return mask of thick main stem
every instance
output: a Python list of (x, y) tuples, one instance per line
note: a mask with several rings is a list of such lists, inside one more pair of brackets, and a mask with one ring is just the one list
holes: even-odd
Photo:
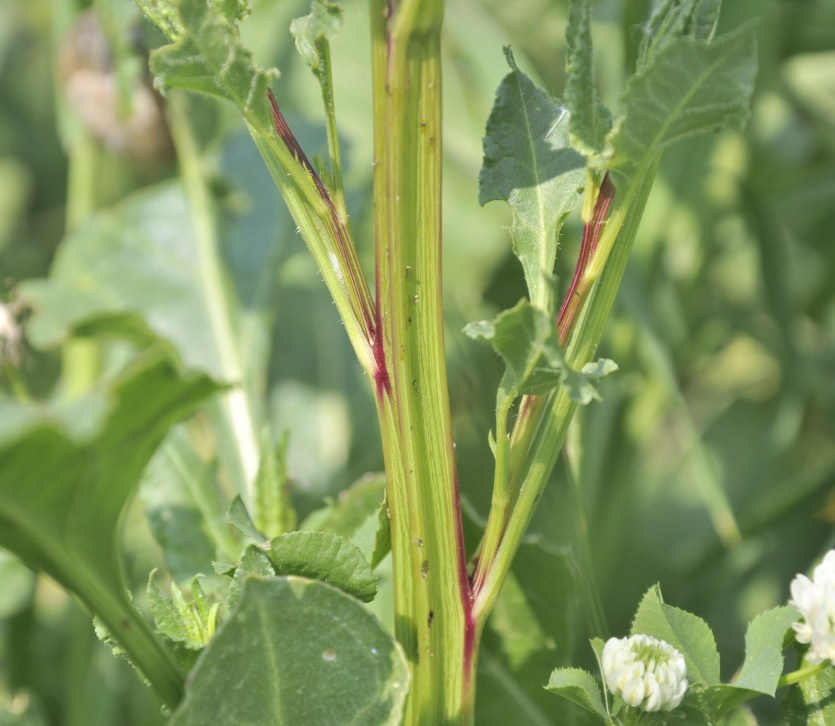
[(438, 0), (391, 2), (372, 0), (375, 145), (375, 229), (377, 252), (376, 394), (385, 454), (395, 582), (395, 630), (410, 662), (412, 680), (405, 722), (409, 724), (466, 724), (472, 722), (475, 634), (471, 614), (471, 593), (466, 568), (452, 440), (444, 349), (441, 279), (441, 95), (440, 30), (444, 5)]

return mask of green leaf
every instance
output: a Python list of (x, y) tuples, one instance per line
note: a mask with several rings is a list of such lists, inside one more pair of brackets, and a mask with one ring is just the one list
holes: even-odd
[(651, 64), (630, 79), (623, 98), (624, 118), (613, 132), (614, 156), (609, 168), (629, 178), (646, 159), (655, 159), (670, 143), (690, 135), (718, 130), (724, 127), (742, 128), (748, 119), (757, 66), (755, 35), (749, 27), (709, 42), (701, 39), (683, 38), (675, 40), (658, 53)]
[(273, 577), (276, 573), (269, 559), (263, 549), (254, 545), (250, 545), (245, 550), (238, 564), (234, 569), (234, 573), (227, 594), (227, 609), (232, 610), (239, 600), (242, 592), (243, 585), (249, 575), (254, 575), (262, 577)]
[(835, 721), (835, 699), (833, 695), (835, 691), (835, 667), (830, 667), (817, 674), (803, 680), (799, 683), (790, 687), (787, 694), (781, 703), (789, 726), (831, 726)]
[(290, 25), (290, 31), (294, 38), (298, 51), (306, 63), (314, 72), (318, 71), (323, 59), (320, 47), (320, 41), (332, 39), (342, 25), (342, 9), (338, 3), (332, 3), (325, 0), (311, 0), (311, 14), (293, 20)]
[(768, 610), (760, 614), (750, 623), (745, 636), (746, 650), (745, 659), (740, 673), (733, 685), (740, 688), (746, 688), (773, 696), (776, 691), (778, 682), (783, 671), (784, 661), (782, 653), (784, 638), (786, 633), (798, 618), (798, 613), (794, 607), (786, 605)]
[(774, 696), (783, 670), (784, 662), (782, 654), (784, 639), (793, 622), (797, 620), (797, 611), (791, 606), (786, 605), (769, 610), (756, 617), (749, 625), (746, 635), (746, 655), (741, 671), (733, 683), (709, 688), (701, 695), (702, 700), (717, 717), (730, 711), (745, 702), (763, 694)]
[(176, 699), (179, 678), (127, 598), (121, 569), (119, 527), (122, 511), (134, 492), (144, 467), (170, 427), (220, 387), (203, 375), (183, 376), (169, 359), (156, 353), (144, 355), (99, 391), (82, 399), (71, 406), (78, 415), (87, 410), (93, 421), (68, 419), (60, 404), (22, 408), (1, 406), (0, 419), (5, 421), (0, 439), (0, 545), (16, 553), (28, 564), (51, 575), (101, 617), (112, 636), (128, 650), (135, 663), (155, 685), (166, 679), (161, 687), (168, 702)]
[(355, 544), (369, 561), (372, 568), (376, 568), (389, 552), (391, 546), (390, 529), (385, 500), (385, 491), (386, 479), (384, 473), (371, 473), (365, 475), (340, 493), (336, 499), (330, 502), (324, 507), (311, 513), (299, 528), (305, 530), (327, 532), (339, 535)]
[(607, 713), (601, 695), (601, 687), (597, 680), (588, 672), (577, 668), (557, 668), (552, 672), (548, 683), (545, 688), (552, 693), (568, 700), (599, 716), (603, 720), (607, 720)]
[(630, 634), (645, 634), (665, 641), (681, 652), (686, 662), (688, 682), (697, 684), (714, 685), (720, 683), (720, 669), (719, 656), (712, 631), (702, 619), (692, 614), (664, 603), (658, 586), (651, 587), (643, 598), (634, 617)]
[(151, 532), (162, 549), (166, 571), (177, 583), (188, 583), (196, 574), (205, 572), (220, 551), (227, 559), (236, 557), (240, 549), (223, 514), (215, 462), (203, 460), (194, 450), (184, 426), (178, 426), (169, 435), (150, 463), (143, 477), (139, 493)]
[(483, 144), (484, 157), (480, 178), (479, 202), (483, 205), (492, 200), (507, 201), (513, 212), (511, 232), (514, 252), (522, 263), (531, 302), (542, 309), (551, 310), (553, 291), (549, 280), (553, 273), (561, 222), (578, 201), (578, 191), (585, 181), (584, 160), (569, 147), (569, 114), (567, 109), (554, 101), (517, 68), (510, 50), (505, 51), (511, 71), (500, 83), (488, 121)]
[(464, 329), (465, 334), (474, 339), (479, 339), (489, 343), (505, 362), (506, 369), (499, 386), (498, 407), (506, 406), (521, 394), (541, 395), (561, 385), (568, 386), (571, 399), (586, 404), (599, 396), (591, 382), (617, 369), (613, 361), (601, 360), (587, 364), (582, 371), (573, 370), (568, 366), (558, 342), (556, 328), (550, 316), (543, 310), (522, 299), (512, 308), (501, 313), (492, 321), (481, 321), (467, 325)]
[(296, 514), (290, 499), (290, 485), (287, 470), (287, 455), (288, 435), (285, 431), (277, 448), (274, 444), (268, 427), (262, 433), (260, 446), (261, 456), (254, 489), (254, 524), (258, 531), (263, 533), (269, 538), (291, 531), (296, 526)]
[(593, 156), (605, 151), (606, 139), (612, 124), (611, 113), (601, 102), (598, 96), (595, 83), (590, 15), (590, 0), (572, 0), (569, 10), (568, 24), (566, 32), (567, 54), (566, 70), (568, 75), (565, 88), (566, 103), (570, 112), (570, 133), (573, 146), (586, 156)]
[(721, 0), (666, 0), (653, 14), (646, 27), (639, 52), (638, 69), (640, 70), (654, 59), (658, 52), (680, 37), (690, 37), (700, 39), (711, 39), (715, 31), (721, 6)]
[(375, 575), (359, 548), (342, 537), (330, 533), (298, 531), (285, 534), (271, 540), (265, 552), (277, 575), (299, 575), (328, 583), (365, 602), (373, 600), (377, 591)]
[(269, 107), (265, 101), (266, 91), (279, 72), (275, 69), (265, 70), (254, 64), (251, 53), (241, 44), (237, 21), (247, 12), (248, 2), (207, 2), (203, 0), (138, 0), (139, 7), (151, 21), (155, 23), (172, 43), (152, 52), (150, 63), (156, 86), (165, 92), (172, 88), (181, 88), (215, 96), (232, 101), (250, 122), (264, 128), (271, 128)]
[(191, 583), (191, 602), (187, 602), (176, 583), (171, 582), (171, 597), (167, 596), (156, 584), (154, 580), (155, 570), (149, 576), (147, 591), (151, 611), (156, 624), (157, 630), (174, 642), (181, 643), (188, 649), (199, 650), (209, 642), (217, 627), (218, 603), (210, 604), (205, 595), (200, 584), (200, 577), (194, 577)]
[(246, 507), (241, 497), (238, 495), (233, 500), (230, 506), (228, 514), (229, 521), (237, 530), (243, 534), (250, 540), (255, 543), (263, 543), (268, 539), (264, 534), (260, 532), (254, 524)]
[(238, 610), (220, 627), (215, 637), (201, 655), (191, 675), (183, 703), (171, 719), (172, 726), (203, 726), (208, 723), (229, 724), (303, 724), (307, 726), (395, 726), (401, 722), (409, 675), (402, 650), (358, 601), (323, 583), (295, 577), (264, 579), (250, 577), (246, 582)]

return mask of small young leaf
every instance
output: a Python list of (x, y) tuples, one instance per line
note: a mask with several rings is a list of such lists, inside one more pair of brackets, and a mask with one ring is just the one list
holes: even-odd
[(686, 136), (720, 129), (727, 126), (741, 128), (748, 119), (757, 66), (755, 37), (752, 29), (746, 28), (712, 41), (688, 38), (677, 39), (660, 51), (648, 67), (631, 78), (627, 86), (623, 102), (625, 117), (613, 134), (614, 156), (609, 168), (629, 178), (645, 159), (656, 157), (671, 143)]
[(277, 575), (298, 575), (326, 582), (365, 602), (370, 602), (376, 595), (376, 580), (369, 564), (358, 548), (340, 536), (323, 532), (298, 531), (282, 535), (271, 540), (269, 549), (265, 551)]
[(384, 560), (391, 550), (391, 533), (390, 520), (387, 502), (385, 497), (379, 507), (377, 514), (377, 526), (373, 549), (369, 561), (372, 569), (376, 569), (380, 563)]
[(512, 238), (514, 252), (522, 263), (531, 301), (535, 305), (548, 311), (552, 308), (552, 288), (547, 281), (553, 272), (557, 250), (557, 243), (562, 221), (578, 200), (578, 190), (584, 183), (585, 175), (583, 159), (570, 148), (568, 139), (569, 113), (534, 84), (516, 65), (510, 50), (505, 49), (511, 71), (501, 82), (487, 123), (486, 134), (483, 141), (484, 159), (479, 181), (480, 186), (479, 201), (482, 205), (494, 200), (506, 200), (513, 210)]
[(268, 538), (257, 529), (240, 495), (237, 495), (233, 500), (230, 506), (228, 514), (229, 522), (237, 529), (254, 543), (264, 543)]
[(329, 724), (355, 724), (365, 726), (394, 726), (401, 723), (409, 676), (401, 648), (364, 606), (339, 590), (320, 582), (294, 577), (268, 578), (248, 577), (238, 608), (206, 647), (189, 678), (185, 698), (171, 720), (172, 726), (203, 726), (208, 723), (225, 724), (303, 724), (307, 726), (325, 726)]
[(287, 433), (282, 437), (276, 449), (268, 427), (262, 433), (260, 445), (261, 458), (254, 488), (254, 524), (258, 531), (264, 533), (267, 538), (277, 536), (294, 529), (296, 524), (296, 514), (290, 501), (289, 480), (287, 472), (287, 453), (288, 437)]
[(719, 656), (713, 634), (708, 625), (700, 618), (692, 614), (664, 603), (657, 585), (647, 591), (640, 604), (634, 618), (630, 634), (645, 634), (665, 641), (681, 652), (686, 662), (688, 681), (709, 686), (720, 683), (720, 667)]
[(310, 14), (293, 20), (290, 25), (290, 31), (294, 38), (297, 49), (307, 65), (316, 73), (323, 60), (319, 45), (322, 40), (330, 40), (336, 33), (342, 24), (342, 10), (339, 4), (330, 2), (326, 0), (312, 0)]
[(498, 405), (503, 406), (522, 394), (541, 395), (561, 385), (568, 386), (570, 398), (585, 405), (598, 396), (591, 382), (618, 368), (612, 361), (601, 360), (585, 365), (582, 371), (573, 370), (568, 365), (557, 340), (556, 327), (547, 313), (523, 299), (512, 308), (501, 313), (492, 321), (481, 321), (467, 325), (463, 331), (470, 337), (488, 342), (504, 360), (506, 369), (499, 386)]
[(597, 155), (605, 150), (607, 136), (611, 128), (612, 121), (611, 114), (601, 102), (598, 96), (595, 85), (590, 13), (590, 0), (572, 0), (569, 10), (568, 26), (566, 31), (567, 53), (566, 69), (568, 74), (565, 89), (566, 102), (570, 112), (570, 130), (572, 143), (580, 152), (587, 156)]
[(199, 650), (209, 642), (217, 626), (218, 603), (210, 604), (200, 586), (199, 577), (195, 577), (191, 582), (192, 599), (190, 603), (186, 601), (176, 583), (171, 582), (171, 597), (167, 596), (156, 584), (154, 580), (155, 570), (149, 577), (147, 589), (151, 611), (158, 631), (174, 642), (180, 643), (190, 650)]
[(600, 717), (603, 721), (607, 721), (607, 713), (601, 695), (600, 684), (589, 672), (575, 668), (557, 668), (552, 673), (548, 683), (545, 687), (548, 691), (569, 700)]

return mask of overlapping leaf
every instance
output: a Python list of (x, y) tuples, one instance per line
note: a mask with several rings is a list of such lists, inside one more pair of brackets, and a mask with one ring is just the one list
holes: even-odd
[(304, 724), (308, 726), (394, 726), (401, 722), (409, 681), (407, 665), (400, 647), (361, 604), (342, 592), (323, 583), (297, 577), (261, 578), (248, 577), (237, 611), (219, 628), (218, 633), (202, 654), (191, 675), (183, 703), (171, 719), (172, 726), (202, 726), (207, 723), (232, 724)]
[(623, 99), (624, 117), (611, 138), (615, 153), (610, 167), (619, 174), (629, 178), (646, 159), (657, 158), (669, 144), (687, 136), (728, 127), (741, 128), (748, 119), (757, 66), (755, 39), (753, 30), (744, 28), (711, 42), (687, 37), (673, 40), (658, 52), (651, 64), (630, 79)]
[(479, 200), (482, 205), (494, 200), (506, 200), (513, 210), (512, 238), (514, 252), (523, 265), (531, 303), (548, 311), (552, 308), (552, 285), (550, 280), (556, 259), (558, 237), (563, 219), (575, 205), (584, 179), (583, 158), (569, 147), (569, 115), (566, 109), (551, 98), (518, 69), (508, 48), (506, 54), (511, 71), (501, 82), (488, 120), (484, 141), (484, 158), (480, 178)]
[(472, 338), (482, 340), (490, 344), (505, 362), (506, 369), (499, 386), (498, 403), (500, 407), (523, 394), (542, 395), (561, 385), (567, 385), (571, 399), (585, 405), (598, 396), (593, 381), (615, 370), (617, 366), (611, 361), (601, 360), (588, 364), (580, 371), (573, 370), (566, 361), (557, 340), (556, 327), (547, 313), (523, 299), (514, 307), (499, 314), (495, 320), (472, 323), (465, 327), (465, 333)]

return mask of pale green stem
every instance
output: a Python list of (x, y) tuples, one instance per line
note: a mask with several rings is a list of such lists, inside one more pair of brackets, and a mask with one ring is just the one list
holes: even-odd
[(828, 660), (818, 664), (809, 664), (792, 672), (785, 674), (779, 679), (777, 688), (780, 688), (796, 684), (823, 671), (833, 665)]
[(214, 204), (201, 166), (199, 151), (190, 125), (186, 97), (173, 92), (169, 99), (169, 120), (180, 166), (182, 180), (191, 211), (191, 217), (197, 249), (198, 270), (206, 307), (211, 322), (222, 380), (236, 385), (221, 397), (219, 404), (221, 436), (229, 436), (236, 445), (224, 448), (234, 459), (225, 463), (238, 491), (250, 502), (252, 497), (252, 490), (259, 463), (258, 439), (252, 411), (243, 382), (245, 369), (230, 315), (229, 285), (224, 272), (217, 235), (217, 222)]
[(401, 2), (392, 12), (386, 0), (372, 0), (371, 10), (375, 135), (375, 230), (377, 245), (377, 294), (379, 333), (375, 382), (386, 464), (395, 588), (395, 631), (409, 658), (412, 680), (404, 723), (410, 725), (471, 724), (473, 716), (475, 634), (469, 619), (470, 590), (465, 567), (446, 378), (441, 291), (441, 88), (440, 33), (444, 5), (438, 0)]

